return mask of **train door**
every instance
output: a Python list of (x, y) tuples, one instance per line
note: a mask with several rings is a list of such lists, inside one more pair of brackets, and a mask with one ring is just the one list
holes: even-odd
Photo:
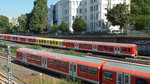
[(92, 46), (92, 50), (95, 51), (96, 51), (96, 45), (93, 44)]
[(72, 63), (72, 62), (68, 65), (70, 66), (69, 73), (71, 76), (75, 77), (77, 74), (77, 64), (76, 63)]
[(120, 47), (118, 46), (116, 46), (114, 50), (116, 50), (113, 52), (117, 55), (118, 54), (120, 54)]
[(46, 57), (42, 57), (41, 61), (42, 63), (42, 67), (45, 67), (43, 68), (47, 67), (47, 58)]
[(22, 57), (23, 57), (22, 61), (25, 62), (27, 61), (27, 54), (25, 53), (24, 52)]
[(116, 81), (117, 83), (115, 84), (130, 84), (130, 74), (126, 74), (121, 72), (117, 72), (117, 77)]
[(62, 48), (62, 42), (61, 41), (57, 41), (59, 42), (59, 47)]
[(75, 49), (78, 49), (78, 43), (73, 44), (75, 45)]

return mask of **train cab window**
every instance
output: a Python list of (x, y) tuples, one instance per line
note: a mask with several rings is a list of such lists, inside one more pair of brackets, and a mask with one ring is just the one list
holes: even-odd
[(67, 63), (66, 62), (62, 62), (61, 65), (62, 65), (62, 69), (66, 69), (67, 67)]
[(105, 70), (104, 75), (104, 80), (112, 81), (113, 79), (113, 74), (110, 72), (106, 72)]
[(131, 50), (132, 49), (128, 48), (128, 52), (131, 52)]
[(87, 67), (83, 66), (80, 66), (80, 73), (82, 74), (86, 74), (87, 72)]
[(92, 68), (90, 68), (89, 71), (89, 75), (95, 77), (96, 77), (97, 73), (96, 75), (97, 70)]
[(47, 63), (51, 66), (53, 66), (54, 60), (49, 59), (49, 63)]
[(136, 84), (148, 84), (148, 80), (142, 79), (140, 78), (136, 78), (135, 83)]
[(98, 44), (97, 49), (103, 49), (103, 46), (99, 45)]
[(56, 67), (60, 67), (60, 61), (55, 61), (55, 65)]

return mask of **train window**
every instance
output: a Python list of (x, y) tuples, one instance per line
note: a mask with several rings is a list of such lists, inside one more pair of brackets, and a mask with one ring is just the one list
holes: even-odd
[(129, 84), (129, 76), (125, 76), (125, 84)]
[(114, 47), (113, 46), (109, 46), (108, 49), (109, 50), (114, 50)]
[(87, 67), (83, 66), (80, 66), (80, 73), (82, 74), (86, 74), (87, 72)]
[(67, 67), (67, 63), (66, 62), (62, 62), (62, 69), (66, 69)]
[(60, 61), (55, 61), (55, 66), (58, 67), (60, 66)]
[(48, 64), (52, 66), (53, 66), (54, 60), (49, 59), (49, 63)]
[(97, 73), (96, 75), (97, 70), (92, 68), (90, 68), (89, 71), (89, 75), (95, 77), (96, 77)]
[(106, 72), (105, 70), (104, 75), (104, 80), (112, 81), (113, 79), (113, 74), (110, 72)]
[(98, 44), (97, 49), (103, 49), (103, 46), (99, 45)]
[(89, 48), (92, 48), (92, 45), (88, 45), (85, 47)]
[(36, 58), (37, 63), (38, 62), (40, 62), (40, 57), (38, 55)]
[(104, 50), (108, 50), (108, 46), (104, 46)]
[(121, 83), (122, 80), (120, 79), (122, 79), (121, 74), (118, 74), (118, 84), (122, 84)]
[(125, 52), (129, 51), (128, 50), (128, 48), (124, 47), (122, 47), (122, 51)]
[(148, 80), (142, 79), (140, 78), (136, 78), (136, 80), (135, 84), (148, 84)]

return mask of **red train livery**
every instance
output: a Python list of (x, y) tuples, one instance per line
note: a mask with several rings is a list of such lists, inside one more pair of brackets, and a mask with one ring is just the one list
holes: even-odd
[(68, 55), (54, 53), (52, 52), (41, 51), (32, 49), (24, 48), (19, 48), (21, 49), (17, 49), (17, 51), (16, 60), (26, 64), (32, 65), (49, 70), (62, 74), (63, 74), (75, 77), (89, 82), (95, 84), (150, 84), (150, 68), (146, 67), (139, 66), (133, 65), (124, 64), (120, 63), (109, 62), (101, 60), (80, 57)]
[(6, 34), (0, 34), (0, 39), (11, 41), (21, 42), (26, 43), (42, 45), (49, 46), (65, 48), (73, 49), (78, 50), (90, 51), (95, 52), (111, 54), (116, 56), (120, 56), (124, 55), (122, 56), (136, 57), (136, 56), (138, 53), (137, 49), (137, 45), (133, 44), (116, 43), (101, 42), (89, 41), (72, 40), (62, 39), (46, 38), (42, 38), (27, 36), (12, 35)]

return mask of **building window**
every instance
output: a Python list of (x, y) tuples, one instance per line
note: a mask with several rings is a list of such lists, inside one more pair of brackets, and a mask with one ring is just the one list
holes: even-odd
[(82, 13), (82, 9), (80, 9), (80, 13)]
[(98, 5), (96, 5), (96, 10), (98, 10)]
[(93, 0), (90, 0), (90, 3), (93, 3)]
[(90, 19), (93, 20), (93, 15), (92, 16), (91, 14)]
[(95, 77), (96, 77), (97, 73), (96, 75), (97, 70), (92, 68), (90, 68), (89, 71), (89, 75)]
[(72, 16), (72, 20), (75, 20), (75, 18), (76, 17)]
[(86, 74), (87, 72), (87, 67), (83, 66), (80, 66), (80, 73), (82, 74)]
[(93, 6), (91, 6), (90, 9), (91, 13), (93, 10)]
[(140, 78), (136, 78), (135, 83), (136, 84), (148, 84), (148, 80), (142, 79)]
[(87, 8), (85, 8), (85, 13), (87, 13)]
[(112, 81), (113, 77), (113, 76), (111, 72), (106, 72), (105, 70), (104, 75), (104, 80)]

